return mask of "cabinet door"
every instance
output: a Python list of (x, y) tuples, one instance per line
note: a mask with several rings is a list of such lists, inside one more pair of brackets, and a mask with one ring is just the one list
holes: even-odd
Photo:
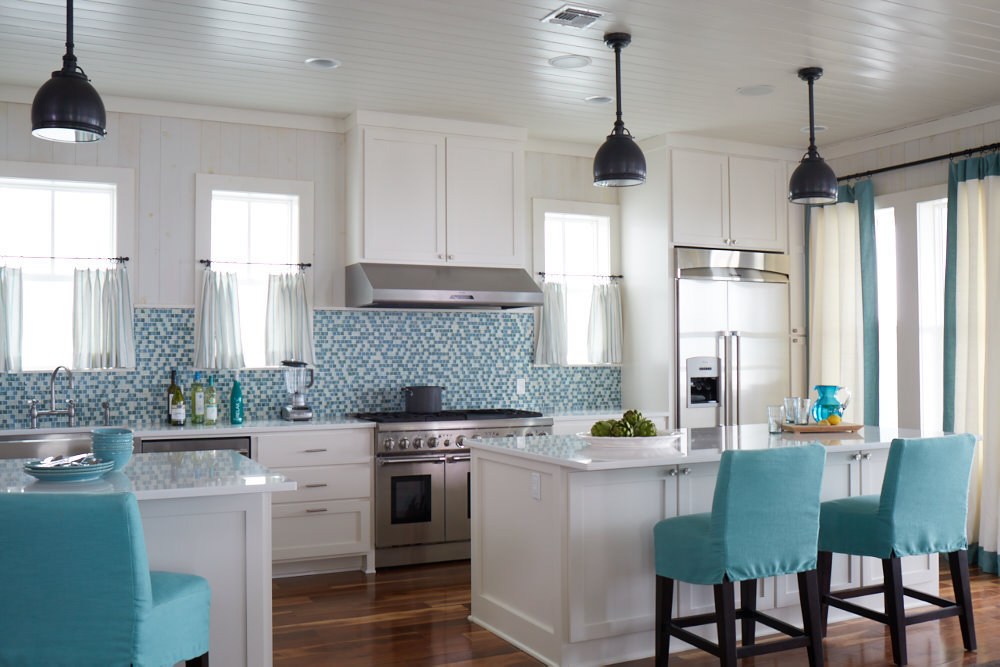
[(456, 264), (521, 267), (525, 265), (525, 227), (523, 211), (523, 148), (511, 142), (463, 137), (448, 137), (447, 142), (447, 260)]
[(732, 156), (729, 159), (729, 233), (731, 245), (740, 248), (779, 251), (786, 251), (787, 227), (787, 207), (784, 197), (783, 163), (777, 160)]
[(367, 553), (371, 548), (371, 525), (370, 504), (369, 500), (334, 500), (330, 501), (275, 504), (272, 509), (272, 556), (275, 561), (306, 558), (317, 558)]
[(672, 212), (673, 244), (729, 248), (729, 180), (728, 157), (723, 154), (683, 149), (673, 149), (671, 153)]
[(438, 134), (367, 127), (364, 131), (364, 259), (379, 261), (405, 261), (423, 263), (441, 263), (445, 258), (445, 139)]

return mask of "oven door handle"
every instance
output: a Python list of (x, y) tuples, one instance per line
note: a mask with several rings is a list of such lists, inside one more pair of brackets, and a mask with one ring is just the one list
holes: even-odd
[(447, 459), (450, 462), (455, 462), (468, 461), (471, 459), (471, 455), (468, 454), (464, 455), (454, 455)]
[(434, 456), (428, 457), (424, 456), (402, 457), (378, 457), (378, 461), (380, 465), (411, 463), (444, 463), (447, 457), (443, 456)]

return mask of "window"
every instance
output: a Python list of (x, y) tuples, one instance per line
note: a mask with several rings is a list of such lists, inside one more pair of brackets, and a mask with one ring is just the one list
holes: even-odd
[(607, 276), (618, 271), (618, 211), (617, 206), (558, 201), (534, 200), (536, 264), (546, 273), (546, 279), (561, 281), (566, 287), (567, 363), (571, 365), (588, 365), (588, 333), (591, 311), (591, 298), (596, 276)]
[(27, 371), (48, 371), (60, 365), (72, 366), (73, 324), (73, 271), (77, 268), (105, 268), (111, 264), (107, 260), (93, 261), (79, 258), (108, 258), (120, 255), (132, 256), (131, 239), (135, 237), (132, 219), (132, 170), (10, 163), (0, 163), (0, 236), (3, 240), (0, 263), (21, 267), (23, 292), (22, 319), (22, 370)]
[(947, 201), (944, 185), (876, 197), (876, 248), (878, 268), (880, 393), (879, 404), (881, 426), (940, 428), (942, 421), (943, 386), (944, 274), (946, 244)]
[[(200, 259), (209, 259), (216, 270), (236, 273), (238, 282), (240, 324), (245, 364), (251, 367), (265, 367), (265, 316), (269, 274), (295, 270), (294, 264), (311, 261), (312, 229), (312, 183), (250, 178), (241, 178), (199, 174), (197, 184), (198, 212), (197, 249)], [(196, 284), (200, 290), (201, 278), (199, 274)]]

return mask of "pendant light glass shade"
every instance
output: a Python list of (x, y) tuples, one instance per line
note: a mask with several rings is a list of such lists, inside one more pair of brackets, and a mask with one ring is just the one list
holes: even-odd
[(617, 112), (613, 130), (596, 154), (594, 160), (594, 186), (620, 187), (631, 186), (644, 183), (646, 178), (646, 163), (642, 151), (624, 125), (621, 108), (621, 80), (620, 57), (621, 50), (631, 42), (631, 36), (626, 33), (607, 33), (604, 42), (615, 51), (616, 71), (616, 92)]
[(36, 93), (31, 107), (32, 134), (42, 139), (59, 142), (80, 143), (99, 141), (106, 135), (106, 114), (103, 102), (82, 69), (78, 67), (76, 58), (73, 52), (73, 0), (67, 0), (67, 25), (66, 52), (63, 58), (63, 68), (52, 73), (50, 80), (43, 84)]
[(815, 143), (813, 89), (813, 82), (822, 76), (823, 70), (817, 66), (799, 69), (798, 76), (808, 82), (809, 96), (809, 117), (810, 143), (806, 153), (793, 173), (789, 182), (789, 201), (798, 204), (825, 204), (836, 203), (838, 199), (838, 181), (831, 167), (820, 157)]

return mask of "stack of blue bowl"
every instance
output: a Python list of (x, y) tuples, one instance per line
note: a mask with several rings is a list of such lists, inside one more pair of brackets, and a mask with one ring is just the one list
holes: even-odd
[(91, 434), (92, 450), (95, 456), (100, 459), (114, 461), (114, 470), (119, 470), (127, 464), (131, 457), (133, 450), (133, 434), (132, 429), (109, 427), (94, 429)]

